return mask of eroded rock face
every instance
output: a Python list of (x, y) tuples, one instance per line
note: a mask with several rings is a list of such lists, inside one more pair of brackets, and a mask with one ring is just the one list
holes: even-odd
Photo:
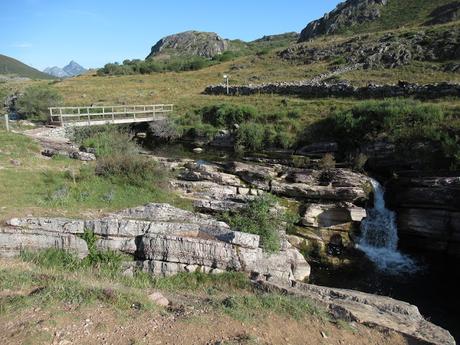
[(332, 11), (328, 13), (322, 18), (309, 23), (307, 27), (303, 29), (300, 35), (299, 41), (303, 42), (318, 36), (337, 33), (351, 26), (372, 21), (380, 17), (382, 7), (387, 4), (387, 0), (348, 0), (342, 3), (341, 3)]
[(389, 205), (397, 211), (397, 219), (400, 241), (401, 245), (418, 249), (431, 250), (441, 252), (460, 257), (460, 177), (456, 176), (403, 176), (389, 182), (387, 190)]
[(397, 33), (387, 33), (377, 37), (370, 35), (362, 35), (351, 38), (338, 44), (317, 46), (313, 43), (303, 43), (291, 46), (279, 54), (283, 59), (301, 61), (305, 63), (313, 63), (326, 60), (331, 56), (340, 56), (346, 59), (347, 65), (362, 64), (362, 68), (392, 68), (405, 65), (415, 61), (444, 61), (455, 60), (459, 58), (459, 42), (460, 28), (453, 28), (436, 30), (422, 29), (413, 32)]
[(167, 204), (149, 204), (144, 206), (127, 209), (97, 220), (74, 220), (59, 218), (35, 218), (11, 219), (0, 233), (0, 254), (6, 256), (17, 255), (22, 249), (35, 250), (50, 248), (55, 248), (73, 251), (82, 257), (88, 254), (87, 244), (81, 237), (85, 229), (93, 231), (98, 237), (96, 245), (99, 249), (108, 249), (131, 254), (137, 263), (131, 265), (131, 269), (138, 268), (154, 274), (174, 274), (180, 272), (199, 270), (207, 272), (220, 272), (230, 270), (243, 271), (282, 284), (287, 284), (292, 280), (303, 280), (309, 277), (310, 267), (301, 254), (283, 239), (280, 252), (272, 254), (263, 252), (260, 243), (260, 236), (231, 230), (227, 224), (216, 220), (211, 216), (178, 209)]

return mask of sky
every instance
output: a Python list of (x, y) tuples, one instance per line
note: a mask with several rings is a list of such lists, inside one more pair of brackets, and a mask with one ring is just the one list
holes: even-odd
[(87, 68), (100, 67), (109, 62), (121, 62), (125, 59), (145, 58), (154, 44), (163, 37), (171, 34), (189, 30), (209, 31), (218, 33), (221, 37), (249, 41), (267, 35), (295, 31), (300, 32), (309, 22), (322, 16), (334, 8), (341, 0), (233, 0), (229, 1), (209, 0), (134, 0), (127, 1), (89, 0), (0, 0), (0, 53), (17, 59), (40, 70), (50, 66), (64, 67), (72, 59)]

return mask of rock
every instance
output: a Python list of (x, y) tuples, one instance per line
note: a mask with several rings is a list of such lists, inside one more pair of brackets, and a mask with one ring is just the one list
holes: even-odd
[(299, 199), (314, 200), (343, 201), (353, 202), (359, 199), (365, 199), (367, 196), (366, 192), (361, 188), (357, 187), (343, 187), (321, 186), (313, 186), (302, 183), (281, 183), (277, 181), (272, 181), (272, 192), (278, 195)]
[(387, 4), (387, 0), (348, 0), (339, 4), (338, 4), (336, 8), (322, 18), (309, 23), (307, 27), (303, 29), (300, 35), (299, 42), (304, 42), (321, 35), (337, 33), (349, 27), (372, 21), (380, 17), (382, 7)]
[(309, 284), (297, 283), (291, 288), (282, 287), (270, 282), (262, 282), (256, 282), (259, 288), (270, 291), (276, 291), (309, 298), (326, 308), (336, 317), (354, 322), (381, 327), (388, 330), (396, 331), (408, 336), (413, 339), (431, 344), (440, 345), (455, 345), (455, 340), (448, 331), (424, 319), (417, 307), (408, 303), (387, 297), (369, 294), (357, 291), (351, 290), (331, 288)]
[(302, 225), (309, 227), (322, 228), (326, 228), (331, 230), (346, 231), (350, 231), (353, 226), (357, 226), (362, 219), (366, 217), (366, 210), (349, 203), (342, 204), (307, 204), (301, 220)]
[(229, 40), (223, 39), (215, 33), (209, 32), (187, 31), (165, 37), (160, 40), (152, 47), (151, 52), (146, 58), (147, 59), (162, 56), (175, 56), (179, 55), (190, 56), (199, 56), (207, 58), (211, 58), (224, 52), (229, 49)]
[(203, 152), (204, 151), (203, 148), (199, 147), (195, 148), (191, 151), (193, 151), (195, 153), (199, 154)]
[(163, 307), (167, 307), (170, 303), (168, 299), (162, 294), (159, 292), (154, 292), (148, 296), (149, 300), (150, 300), (155, 304)]
[(333, 153), (338, 151), (338, 144), (335, 142), (318, 142), (320, 143), (316, 143), (305, 146), (296, 151), (296, 154), (309, 156), (310, 155), (321, 155), (321, 156), (327, 153)]
[(59, 233), (36, 229), (32, 231), (27, 229), (23, 230), (19, 228), (0, 228), (0, 256), (7, 257), (18, 256), (23, 250), (36, 251), (51, 248), (66, 250), (73, 252), (81, 258), (86, 256), (88, 252), (86, 242), (76, 235), (67, 233)]
[(32, 250), (55, 248), (73, 251), (82, 257), (88, 254), (87, 243), (79, 237), (85, 230), (89, 230), (98, 236), (96, 247), (103, 250), (110, 249), (132, 255), (136, 262), (124, 266), (124, 273), (131, 276), (138, 269), (154, 274), (167, 275), (198, 270), (211, 273), (217, 273), (230, 270), (243, 271), (262, 278), (287, 285), (291, 280), (302, 280), (309, 277), (310, 267), (301, 254), (283, 240), (280, 253), (265, 253), (260, 246), (260, 236), (231, 230), (228, 225), (209, 216), (179, 209), (166, 204), (149, 204), (144, 206), (127, 209), (99, 219), (87, 220), (73, 220), (62, 218), (38, 218), (30, 217), (21, 219), (15, 218), (7, 222), (8, 227), (0, 231), (0, 255), (15, 256), (23, 249)]
[(75, 151), (74, 151), (69, 153), (69, 157), (73, 159), (75, 159), (83, 161), (92, 161), (96, 160), (96, 156), (92, 153), (87, 152)]
[(401, 247), (441, 252), (460, 258), (460, 177), (451, 173), (450, 176), (425, 176), (419, 171), (412, 174), (403, 173), (396, 179), (391, 180), (386, 187), (388, 205), (395, 210), (397, 215), (398, 232)]
[(187, 163), (184, 171), (180, 173), (179, 178), (183, 180), (190, 181), (211, 181), (221, 185), (226, 185), (239, 187), (244, 185), (240, 179), (234, 175), (222, 172), (220, 167), (216, 165), (211, 164), (207, 164)]
[(236, 175), (244, 181), (254, 186), (263, 190), (270, 190), (270, 181), (278, 175), (277, 171), (273, 168), (265, 166), (253, 164), (238, 162), (234, 161), (227, 164), (225, 168), (228, 173)]

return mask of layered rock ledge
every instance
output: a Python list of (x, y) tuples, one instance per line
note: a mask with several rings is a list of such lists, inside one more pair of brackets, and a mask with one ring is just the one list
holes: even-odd
[(290, 287), (284, 287), (268, 282), (259, 281), (255, 284), (260, 288), (266, 291), (275, 291), (308, 298), (325, 308), (333, 315), (340, 318), (368, 325), (396, 331), (427, 344), (444, 345), (455, 345), (456, 343), (451, 334), (446, 330), (426, 320), (420, 313), (417, 307), (408, 303), (383, 296), (374, 295), (352, 290), (332, 288), (302, 283), (297, 283)]
[(307, 279), (310, 273), (310, 267), (301, 254), (286, 241), (282, 240), (280, 253), (266, 253), (261, 249), (259, 236), (231, 230), (226, 223), (220, 222), (209, 216), (178, 209), (167, 204), (149, 204), (144, 206), (129, 209), (109, 215), (104, 218), (92, 220), (77, 220), (61, 218), (17, 218), (9, 220), (6, 227), (0, 229), (0, 256), (16, 256), (23, 250), (37, 250), (49, 248), (56, 248), (72, 251), (82, 258), (88, 254), (88, 244), (81, 238), (85, 230), (90, 230), (99, 237), (96, 243), (97, 248), (114, 250), (132, 255), (134, 261), (126, 265), (127, 273), (140, 269), (155, 275), (170, 275), (174, 273), (200, 270), (206, 272), (241, 271), (248, 273), (252, 276), (286, 285), (295, 280), (301, 281)]

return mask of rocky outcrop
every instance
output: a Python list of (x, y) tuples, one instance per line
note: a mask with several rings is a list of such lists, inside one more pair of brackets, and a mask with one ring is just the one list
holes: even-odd
[(446, 330), (426, 320), (420, 313), (417, 307), (408, 303), (396, 300), (389, 297), (374, 295), (352, 290), (331, 288), (309, 284), (297, 283), (292, 288), (281, 287), (271, 283), (260, 281), (255, 285), (266, 291), (275, 291), (303, 297), (307, 297), (327, 309), (330, 313), (339, 318), (372, 326), (382, 327), (384, 329), (396, 331), (408, 336), (413, 339), (435, 345), (455, 345), (455, 341), (451, 334)]
[[(445, 97), (460, 97), (460, 84), (441, 83), (435, 84), (426, 84), (422, 85), (411, 83), (401, 82), (397, 84), (385, 85), (370, 84), (362, 87), (356, 87), (347, 82), (310, 84), (309, 82), (298, 81), (300, 82), (285, 82), (261, 84), (237, 85), (230, 86), (228, 90), (228, 94), (232, 96), (244, 96), (258, 94), (268, 94), (295, 95), (307, 98), (352, 97), (360, 99), (403, 97), (412, 97), (424, 99), (433, 99)], [(227, 95), (227, 90), (224, 85), (210, 85), (204, 91), (205, 94), (216, 95)]]
[(299, 40), (301, 42), (307, 41), (318, 36), (338, 33), (352, 26), (372, 21), (380, 17), (382, 7), (387, 4), (387, 0), (348, 0), (342, 3), (341, 3), (332, 11), (324, 15), (324, 17), (308, 24), (306, 28), (302, 30)]
[(438, 7), (430, 13), (430, 19), (424, 25), (430, 25), (441, 24), (449, 22), (454, 21), (460, 18), (460, 1), (454, 1), (450, 3), (445, 5), (443, 5)]
[[(347, 169), (302, 169), (289, 166), (289, 160), (280, 164), (257, 158), (257, 163), (246, 157), (245, 162), (209, 163), (198, 163), (187, 160), (169, 161), (156, 157), (165, 167), (178, 171), (178, 179), (171, 182), (171, 186), (185, 197), (193, 200), (194, 207), (201, 212), (210, 213), (218, 213), (242, 209), (258, 195), (268, 192), (287, 198), (299, 205), (299, 214), (300, 220), (294, 232), (287, 238), (294, 247), (304, 250), (308, 247), (326, 249), (332, 245), (335, 252), (352, 246), (355, 232), (359, 227), (359, 223), (365, 215), (364, 205), (371, 189), (368, 178), (361, 174), (355, 173)], [(324, 144), (303, 149), (307, 152), (316, 154), (321, 151), (337, 149), (335, 143), (325, 143)]]
[(434, 30), (426, 29), (420, 29), (419, 31), (407, 32), (386, 33), (381, 35), (359, 35), (343, 41), (329, 45), (318, 45), (314, 43), (303, 43), (291, 46), (280, 53), (280, 58), (301, 62), (307, 64), (318, 62), (330, 62), (332, 57), (340, 57), (349, 65), (362, 64), (363, 68), (392, 68), (409, 64), (414, 61), (433, 61), (440, 62), (460, 59), (460, 54), (460, 27)]
[(132, 255), (134, 261), (125, 268), (129, 271), (140, 269), (155, 274), (167, 275), (185, 271), (201, 270), (206, 272), (239, 271), (247, 272), (254, 276), (287, 285), (291, 280), (303, 280), (309, 277), (310, 267), (301, 254), (286, 241), (282, 240), (280, 253), (265, 253), (260, 246), (260, 237), (256, 235), (234, 231), (226, 224), (216, 220), (210, 216), (178, 209), (167, 204), (149, 204), (144, 206), (129, 209), (94, 220), (77, 220), (58, 218), (17, 218), (9, 220), (6, 227), (0, 230), (0, 255), (5, 256), (15, 256), (22, 250), (36, 250), (50, 248), (55, 248), (73, 251), (83, 258), (88, 252), (87, 244), (81, 237), (86, 229), (97, 235), (96, 247), (103, 250), (113, 250)]
[(448, 176), (410, 175), (402, 173), (398, 178), (388, 182), (387, 192), (390, 206), (397, 211), (397, 220), (401, 246), (425, 250), (430, 250), (444, 253), (455, 256), (460, 257), (460, 177), (454, 175)]
[(211, 58), (224, 52), (229, 48), (229, 44), (228, 40), (222, 38), (215, 33), (209, 32), (188, 31), (176, 34), (165, 37), (160, 40), (152, 47), (151, 52), (146, 58), (147, 59), (162, 56), (173, 56), (177, 55), (192, 56), (199, 56), (207, 58)]

